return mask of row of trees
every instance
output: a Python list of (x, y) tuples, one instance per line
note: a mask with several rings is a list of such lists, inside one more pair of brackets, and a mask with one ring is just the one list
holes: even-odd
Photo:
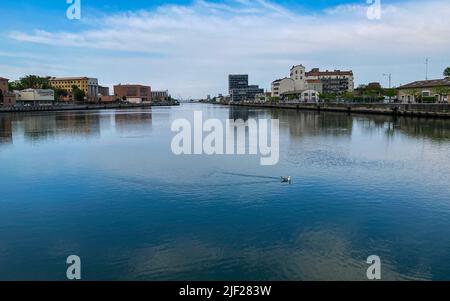
[(55, 94), (55, 99), (59, 100), (63, 97), (67, 97), (70, 93), (76, 102), (83, 102), (86, 96), (84, 91), (77, 86), (73, 84), (71, 93), (64, 89), (57, 88), (52, 86), (50, 81), (48, 77), (42, 77), (34, 75), (28, 75), (15, 82), (9, 82), (9, 90), (12, 91), (16, 90), (35, 89), (53, 89)]

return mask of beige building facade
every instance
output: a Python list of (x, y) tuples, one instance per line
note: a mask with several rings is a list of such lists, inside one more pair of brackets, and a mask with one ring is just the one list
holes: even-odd
[(54, 77), (49, 79), (52, 87), (61, 89), (66, 90), (69, 94), (68, 100), (72, 99), (71, 92), (72, 94), (72, 87), (76, 86), (84, 92), (86, 96), (86, 101), (91, 102), (98, 102), (99, 98), (99, 88), (98, 79), (94, 78), (84, 77), (66, 77), (58, 78)]
[(291, 68), (290, 73), (290, 77), (294, 82), (294, 90), (305, 90), (308, 88), (307, 83), (306, 72), (306, 68), (302, 65), (296, 65)]
[(406, 103), (431, 102), (444, 103), (450, 103), (450, 78), (443, 79), (431, 80), (413, 82), (399, 87), (397, 89), (397, 98), (399, 102)]
[(295, 83), (293, 79), (291, 78), (282, 78), (284, 79), (275, 80), (272, 84), (271, 90), (272, 96), (273, 97), (279, 97), (283, 94), (290, 91), (294, 91), (295, 89)]

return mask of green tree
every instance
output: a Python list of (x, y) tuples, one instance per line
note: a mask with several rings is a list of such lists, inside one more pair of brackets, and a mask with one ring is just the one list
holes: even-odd
[(320, 99), (324, 101), (335, 101), (337, 97), (336, 94), (332, 93), (321, 93), (319, 96)]
[(86, 96), (84, 91), (78, 88), (78, 86), (74, 85), (72, 87), (72, 91), (73, 99), (77, 102), (84, 102), (85, 96)]
[(446, 77), (450, 77), (450, 67), (447, 67), (444, 71), (443, 75)]
[(421, 92), (419, 90), (415, 89), (410, 89), (406, 91), (406, 94), (412, 98), (411, 101), (420, 102), (421, 102)]
[(387, 97), (389, 97), (389, 100), (391, 103), (392, 99), (392, 98), (396, 97), (397, 93), (396, 89), (394, 88), (385, 88), (384, 90), (383, 88), (382, 94)]
[(383, 90), (383, 95), (389, 97), (395, 97), (397, 94), (397, 92), (395, 88), (387, 88)]
[(280, 99), (279, 97), (271, 97), (270, 100), (270, 102), (275, 103), (279, 103)]
[(49, 78), (37, 76), (35, 75), (27, 75), (19, 80), (19, 82), (14, 84), (16, 86), (17, 90), (30, 89), (50, 89), (51, 85), (49, 81)]
[(354, 99), (354, 94), (352, 92), (348, 92), (348, 91), (344, 93), (343, 94), (342, 96), (343, 98), (346, 102), (352, 102)]
[(444, 98), (445, 97), (450, 95), (450, 87), (445, 86), (441, 86), (434, 89), (435, 93), (439, 95), (439, 101), (443, 100)]
[(52, 89), (54, 90), (55, 100), (57, 101), (61, 100), (62, 97), (64, 97), (68, 96), (69, 93), (64, 89), (56, 88)]

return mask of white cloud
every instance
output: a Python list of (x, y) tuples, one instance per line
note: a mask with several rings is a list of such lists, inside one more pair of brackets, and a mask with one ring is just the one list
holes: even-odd
[[(88, 18), (87, 22), (92, 28), (81, 32), (58, 31), (10, 32), (9, 37), (17, 41), (61, 47), (69, 49), (80, 48), (91, 49), (93, 56), (97, 57), (87, 69), (101, 80), (107, 78), (108, 83), (131, 81), (150, 82), (160, 88), (168, 88), (184, 96), (200, 97), (208, 94), (226, 92), (226, 74), (236, 72), (250, 73), (253, 82), (259, 83), (265, 88), (269, 87), (271, 80), (285, 75), (291, 64), (302, 63), (331, 68), (353, 68), (362, 74), (361, 81), (368, 80), (370, 70), (369, 65), (403, 63), (409, 59), (419, 60), (427, 56), (442, 58), (450, 47), (450, 3), (446, 1), (415, 1), (383, 7), (383, 19), (375, 21), (367, 20), (365, 12), (367, 7), (363, 5), (351, 5), (334, 7), (318, 14), (295, 13), (282, 6), (266, 0), (249, 1), (245, 0), (228, 1), (221, 3), (199, 0), (188, 6), (166, 5), (151, 11), (128, 12), (104, 17), (98, 20)], [(126, 51), (129, 56), (113, 55), (118, 51)], [(77, 57), (72, 62), (83, 62), (84, 57)], [(116, 81), (110, 72), (121, 70), (120, 74), (114, 73)]]

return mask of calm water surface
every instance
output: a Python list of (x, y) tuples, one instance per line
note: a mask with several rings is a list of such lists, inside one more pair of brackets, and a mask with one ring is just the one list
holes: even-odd
[[(65, 280), (67, 255), (75, 254), (81, 256), (83, 280), (364, 280), (368, 266), (365, 261), (369, 255), (380, 255), (383, 264), (382, 279), (423, 279), (450, 280), (450, 121), (400, 118), (260, 109), (232, 109), (221, 106), (187, 104), (180, 107), (109, 111), (9, 114), (0, 114), (0, 279)], [(169, 128), (175, 118), (192, 118), (194, 110), (203, 110), (205, 118), (280, 118), (280, 164), (267, 167), (260, 166), (258, 156), (174, 156), (169, 148), (173, 134)], [(295, 179), (292, 185), (282, 185), (276, 177), (289, 174)]]

